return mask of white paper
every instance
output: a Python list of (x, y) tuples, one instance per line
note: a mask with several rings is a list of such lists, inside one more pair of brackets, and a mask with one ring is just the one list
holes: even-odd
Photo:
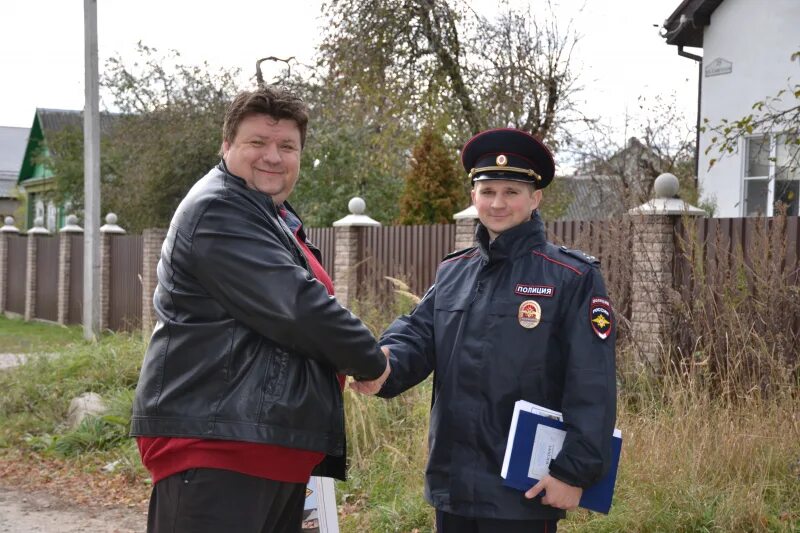
[(339, 533), (337, 508), (336, 504), (334, 484), (333, 479), (312, 476), (307, 487), (305, 507), (301, 532), (306, 533)]
[(547, 426), (543, 424), (539, 424), (536, 430), (529, 469), (528, 476), (534, 479), (541, 480), (544, 476), (549, 474), (549, 464), (558, 454), (562, 449), (566, 434), (564, 430), (559, 429)]
[(515, 403), (509, 435), (507, 440), (507, 444), (500, 476), (505, 479), (507, 476), (514, 439), (516, 431), (520, 411), (529, 412), (556, 420), (562, 421), (562, 417), (561, 413), (549, 409), (524, 400), (518, 400)]

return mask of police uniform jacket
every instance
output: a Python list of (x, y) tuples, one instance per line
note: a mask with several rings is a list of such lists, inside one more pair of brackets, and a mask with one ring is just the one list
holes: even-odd
[(462, 516), (507, 519), (553, 519), (563, 517), (565, 512), (524, 497), (522, 492), (502, 485), (501, 469), (515, 401), (522, 399), (563, 412), (567, 436), (561, 453), (549, 465), (552, 476), (575, 486), (585, 487), (600, 479), (610, 466), (610, 443), (615, 420), (615, 328), (598, 262), (580, 252), (563, 249), (546, 242), (544, 226), (537, 212), (531, 220), (506, 231), (490, 243), (485, 227), (477, 225), (478, 246), (451, 254), (439, 265), (435, 282), (411, 314), (397, 319), (382, 336), (381, 345), (390, 348), (392, 372), (378, 395), (392, 398), (434, 373), (425, 497), (437, 509)]
[(343, 400), (336, 372), (371, 380), (381, 376), (387, 362), (372, 334), (358, 319), (329, 296), (324, 285), (314, 279), (301, 248), (280, 217), (270, 196), (247, 187), (242, 178), (229, 174), (222, 163), (197, 182), (177, 209), (162, 247), (154, 305), (158, 320), (145, 355), (133, 406), (132, 435), (237, 440), (324, 452), (327, 456), (316, 473), (344, 478), (345, 448)]

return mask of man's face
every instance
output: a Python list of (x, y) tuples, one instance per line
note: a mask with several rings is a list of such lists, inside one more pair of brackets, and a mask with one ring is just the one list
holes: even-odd
[(299, 177), (301, 150), (301, 138), (300, 131), (295, 121), (290, 119), (276, 119), (268, 115), (260, 114), (248, 116), (242, 120), (232, 142), (223, 141), (223, 158), (230, 172), (244, 179), (249, 187), (271, 196), (276, 204), (281, 204), (289, 197)]
[(492, 240), (503, 232), (529, 220), (533, 211), (538, 207), (542, 197), (541, 190), (533, 190), (532, 185), (520, 182), (507, 180), (482, 180), (476, 182), (471, 194), (473, 203), (477, 210), (480, 221), (487, 229)]

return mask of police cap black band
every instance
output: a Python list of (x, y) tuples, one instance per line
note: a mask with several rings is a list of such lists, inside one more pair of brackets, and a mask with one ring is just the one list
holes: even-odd
[(555, 168), (553, 156), (547, 147), (528, 133), (517, 129), (504, 128), (484, 131), (473, 136), (462, 148), (462, 163), (473, 183), (476, 181), (498, 179), (524, 182), (532, 184), (538, 189), (546, 187), (553, 179)]

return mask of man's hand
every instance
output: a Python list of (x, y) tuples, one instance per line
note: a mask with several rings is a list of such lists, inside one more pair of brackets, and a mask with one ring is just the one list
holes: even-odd
[(381, 388), (388, 377), (391, 371), (389, 360), (390, 353), (387, 347), (380, 347), (386, 357), (386, 367), (382, 375), (377, 379), (369, 381), (350, 381), (350, 387), (357, 392), (368, 395), (375, 395)]
[(578, 505), (583, 489), (579, 487), (575, 487), (561, 481), (547, 474), (546, 476), (524, 494), (526, 498), (531, 499), (537, 496), (543, 489), (547, 492), (542, 498), (541, 503), (555, 507), (560, 509), (569, 510), (575, 509)]

